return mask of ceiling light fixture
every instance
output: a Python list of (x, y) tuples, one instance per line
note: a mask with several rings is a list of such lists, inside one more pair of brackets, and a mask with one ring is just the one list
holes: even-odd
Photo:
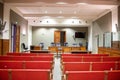
[(74, 23), (74, 21), (71, 22)]
[(49, 13), (47, 12), (49, 11), (45, 11), (45, 14)]
[(35, 22), (35, 21), (36, 20), (32, 21)]
[(63, 11), (58, 12), (61, 14), (62, 12)]
[(66, 4), (68, 3), (62, 2), (58, 2), (55, 4)]
[(89, 3), (82, 2), (80, 3), (76, 3), (80, 5), (85, 5)]
[(74, 15), (75, 14), (78, 12), (74, 11)]

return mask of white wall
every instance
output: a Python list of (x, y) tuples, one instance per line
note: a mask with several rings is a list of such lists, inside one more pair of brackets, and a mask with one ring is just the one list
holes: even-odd
[(117, 29), (116, 29), (118, 25), (118, 7), (114, 7), (111, 11), (112, 11), (112, 32), (117, 32)]
[(90, 27), (88, 27), (88, 51), (92, 51), (92, 23)]
[[(32, 26), (28, 25), (28, 46), (32, 45)], [(27, 48), (30, 50), (30, 47)]]
[[(103, 36), (103, 32), (99, 26), (95, 21), (92, 28), (92, 44), (93, 42), (92, 47), (92, 51), (93, 53), (97, 53), (98, 52), (98, 48), (97, 41), (98, 35), (102, 34)], [(101, 42), (98, 44), (103, 45), (103, 43)]]
[[(78, 27), (74, 28), (70, 27), (72, 28), (46, 28), (34, 27), (32, 30), (32, 45), (39, 45), (40, 42), (43, 42), (45, 46), (44, 48), (47, 49), (51, 42), (54, 42), (54, 31), (57, 30), (66, 31), (66, 42), (68, 42), (68, 45), (71, 46), (72, 46), (73, 43), (77, 43), (77, 44), (81, 42), (82, 42), (84, 46), (86, 45), (87, 37), (87, 33), (86, 29), (82, 29)], [(74, 39), (74, 35), (76, 31), (85, 31), (86, 33), (86, 39), (82, 39), (78, 38)]]

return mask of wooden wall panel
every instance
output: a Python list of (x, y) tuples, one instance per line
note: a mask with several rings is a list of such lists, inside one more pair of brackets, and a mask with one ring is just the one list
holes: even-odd
[(112, 41), (112, 48), (115, 49), (120, 49), (120, 41)]
[(9, 39), (3, 39), (3, 55), (5, 55), (8, 51), (9, 53)]
[(111, 56), (120, 56), (120, 49), (107, 48), (103, 47), (99, 47), (98, 49), (98, 53), (101, 54), (109, 54)]
[(2, 52), (3, 47), (2, 44), (3, 46), (2, 41), (4, 40), (0, 39), (0, 55), (4, 54)]

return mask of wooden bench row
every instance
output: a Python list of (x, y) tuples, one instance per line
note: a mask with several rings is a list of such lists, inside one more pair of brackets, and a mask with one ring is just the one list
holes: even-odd
[(54, 65), (52, 61), (0, 61), (0, 69), (50, 69), (52, 71)]
[(115, 70), (111, 71), (68, 71), (67, 70), (66, 75), (63, 79), (64, 80), (120, 80), (120, 70)]
[(20, 61), (53, 61), (54, 57), (52, 56), (0, 56), (0, 60), (7, 60)]
[(109, 56), (109, 54), (81, 54), (83, 53), (77, 54), (73, 54), (69, 53), (67, 54), (61, 54), (61, 56)]
[(8, 53), (7, 54), (7, 55), (12, 56), (54, 56), (54, 54), (50, 53), (23, 53), (17, 52), (19, 53), (14, 52), (16, 53), (10, 52)]
[(61, 58), (61, 62), (98, 62), (111, 61), (120, 61), (120, 57), (116, 57), (106, 56), (102, 57), (104, 56), (65, 56)]
[(70, 71), (98, 71), (111, 70), (120, 70), (120, 62), (66, 62), (64, 63), (63, 63), (62, 67), (61, 67), (63, 72), (63, 76), (65, 72)]
[(0, 69), (0, 80), (51, 80), (51, 77), (50, 70), (44, 69), (46, 70), (41, 69), (43, 70), (39, 69)]

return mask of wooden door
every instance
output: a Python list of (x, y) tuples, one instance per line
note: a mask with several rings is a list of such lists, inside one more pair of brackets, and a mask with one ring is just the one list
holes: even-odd
[(54, 43), (61, 43), (63, 46), (64, 42), (66, 42), (66, 32), (64, 31), (55, 31), (54, 34)]
[(60, 31), (55, 31), (54, 34), (54, 43), (60, 43)]
[(15, 52), (19, 52), (20, 50), (20, 26), (17, 26), (17, 29), (15, 37), (16, 35), (16, 42), (15, 40), (16, 44), (16, 48), (15, 46), (16, 50)]

